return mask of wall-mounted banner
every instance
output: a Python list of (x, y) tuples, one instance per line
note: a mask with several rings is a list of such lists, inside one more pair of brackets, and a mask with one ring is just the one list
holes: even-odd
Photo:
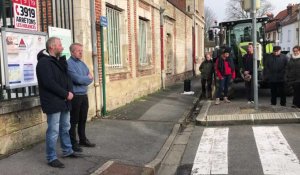
[(62, 53), (62, 55), (65, 55), (67, 59), (71, 56), (69, 49), (69, 48), (72, 43), (72, 34), (71, 30), (67, 29), (60, 28), (54, 27), (50, 27), (50, 26), (48, 27), (49, 37), (56, 37), (60, 38), (62, 45), (64, 49)]
[(5, 85), (7, 89), (11, 89), (30, 86), (37, 85), (36, 71), (35, 70), (37, 62), (37, 54), (43, 49), (45, 49), (46, 40), (47, 38), (47, 34), (43, 32), (37, 32), (25, 30), (5, 28), (2, 28), (1, 34), (2, 38), (2, 44), (4, 69), (5, 79)]
[(36, 0), (13, 0), (14, 18), (14, 24), (15, 28), (31, 30), (33, 30), (37, 31), (37, 23)]

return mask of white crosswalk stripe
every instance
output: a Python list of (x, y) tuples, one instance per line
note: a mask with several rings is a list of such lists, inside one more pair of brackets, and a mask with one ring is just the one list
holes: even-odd
[[(279, 127), (275, 126), (257, 126), (252, 127), (253, 135), (255, 140), (256, 150), (252, 150), (258, 152), (259, 157), (257, 161), (261, 163), (262, 174), (269, 175), (300, 175), (300, 164), (299, 160), (296, 155), (291, 148), (284, 136), (280, 131)], [(228, 148), (229, 142), (228, 136), (231, 129), (227, 128), (205, 128), (202, 135), (198, 147), (194, 160), (193, 166), (191, 172), (192, 175), (219, 174), (227, 175), (230, 170), (228, 170), (228, 165), (230, 162), (230, 158), (228, 158)], [(252, 144), (254, 141), (252, 138)], [(247, 155), (247, 152), (244, 153)]]
[(202, 137), (200, 141), (198, 149), (195, 157), (194, 164), (192, 170), (192, 174), (194, 175), (207, 174), (228, 174), (228, 159), (227, 155), (228, 137), (228, 128), (209, 128), (204, 130)]
[(264, 174), (293, 175), (299, 175), (300, 171), (300, 167), (299, 160), (290, 147), (288, 143), (282, 134), (278, 127), (253, 127), (254, 136), (255, 136), (256, 143), (263, 169)]

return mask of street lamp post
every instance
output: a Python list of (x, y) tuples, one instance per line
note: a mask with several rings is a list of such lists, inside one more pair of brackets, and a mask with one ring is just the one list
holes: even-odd
[(256, 0), (252, 0), (252, 11), (251, 9), (253, 24), (253, 30), (252, 28), (253, 36), (253, 43), (254, 47), (253, 58), (253, 81), (254, 95), (255, 109), (258, 110), (258, 84), (257, 61), (257, 50), (256, 48), (257, 44), (256, 37), (257, 39), (256, 26)]
[(253, 84), (254, 96), (255, 108), (257, 111), (258, 107), (258, 82), (257, 63), (257, 42), (256, 23), (256, 12), (260, 7), (260, 0), (243, 0), (242, 3), (243, 8), (245, 11), (249, 11), (251, 12), (252, 22), (252, 37), (254, 49), (253, 50)]

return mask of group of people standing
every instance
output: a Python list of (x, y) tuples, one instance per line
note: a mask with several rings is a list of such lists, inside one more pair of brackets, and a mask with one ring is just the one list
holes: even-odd
[[(280, 98), (280, 106), (286, 106), (286, 91), (285, 89), (287, 85), (291, 85), (294, 90), (293, 103), (293, 107), (300, 108), (300, 93), (299, 89), (300, 85), (300, 46), (296, 46), (293, 48), (293, 52), (289, 58), (285, 55), (281, 53), (281, 46), (273, 46), (273, 53), (265, 56), (263, 64), (264, 68), (263, 76), (264, 80), (269, 83), (271, 91), (271, 105), (276, 105), (278, 95)], [(208, 98), (212, 100), (212, 84), (215, 75), (219, 87), (216, 92), (216, 98), (215, 103), (216, 105), (220, 104), (220, 98), (223, 94), (224, 102), (229, 103), (228, 94), (228, 90), (231, 80), (235, 79), (235, 67), (233, 59), (230, 55), (230, 48), (224, 47), (220, 50), (222, 54), (213, 61), (209, 52), (205, 54), (205, 59), (200, 66), (199, 69), (201, 73), (202, 94), (203, 98), (208, 93)], [(254, 103), (254, 96), (253, 89), (254, 91), (253, 77), (253, 44), (249, 43), (247, 47), (247, 53), (242, 58), (242, 65), (241, 70), (242, 76), (245, 82), (245, 88), (248, 104)], [(258, 61), (257, 65), (259, 66), (260, 62)]]
[[(213, 77), (215, 74), (218, 81), (218, 85), (219, 85), (216, 95), (216, 99), (215, 103), (216, 105), (220, 104), (220, 99), (223, 94), (224, 98), (224, 102), (228, 103), (232, 102), (228, 99), (228, 91), (230, 83), (234, 78), (235, 80), (235, 66), (233, 60), (230, 56), (231, 49), (227, 47), (222, 47), (220, 51), (221, 53), (220, 57), (213, 61), (210, 54), (208, 53), (205, 54), (205, 59), (200, 66), (199, 69), (201, 73), (202, 95), (202, 97), (205, 97), (207, 92), (207, 97), (212, 100), (212, 83), (214, 79)], [(206, 89), (207, 86), (207, 91)]]
[[(61, 55), (64, 49), (60, 39), (56, 37), (50, 37), (46, 43), (46, 49), (39, 52), (37, 56), (38, 62), (36, 67), (36, 71), (39, 88), (41, 106), (44, 113), (46, 114), (48, 127), (46, 133), (46, 157), (49, 165), (58, 168), (64, 168), (64, 164), (58, 160), (56, 152), (56, 146), (58, 135), (60, 138), (60, 144), (63, 151), (63, 157), (76, 158), (81, 156), (74, 152), (82, 152), (82, 147), (95, 147), (95, 144), (90, 142), (87, 138), (85, 133), (85, 129), (87, 117), (88, 107), (87, 86), (92, 83), (93, 77), (85, 63), (82, 61), (83, 51), (81, 43), (75, 43), (71, 44), (70, 48), (71, 57), (66, 61), (66, 57)], [(78, 133), (79, 139), (79, 143), (76, 138), (76, 133)]]
[(264, 77), (265, 81), (269, 82), (271, 90), (271, 105), (276, 105), (278, 95), (280, 98), (280, 106), (286, 106), (286, 99), (287, 87), (292, 86), (293, 90), (293, 103), (291, 107), (300, 108), (300, 95), (299, 91), (300, 83), (300, 46), (294, 46), (292, 52), (289, 57), (281, 53), (281, 46), (273, 46), (273, 53), (267, 56), (264, 62)]

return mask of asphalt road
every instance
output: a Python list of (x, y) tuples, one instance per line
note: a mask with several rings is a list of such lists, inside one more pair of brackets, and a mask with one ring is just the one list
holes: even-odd
[[(300, 124), (294, 124), (264, 125), (245, 125), (205, 127), (206, 126), (194, 126), (191, 134), (188, 139), (186, 146), (179, 165), (176, 172), (177, 175), (185, 175), (212, 174), (245, 175), (263, 175), (267, 174), (290, 175), (300, 175), (300, 165), (299, 161), (300, 155), (300, 139), (299, 135), (300, 129)], [(247, 105), (247, 101), (245, 97), (244, 84), (234, 84), (232, 100)], [(259, 102), (269, 107), (270, 93), (270, 89), (259, 89)], [(221, 116), (227, 110), (221, 110), (219, 106), (211, 106), (217, 109), (209, 111)], [(287, 111), (291, 105), (292, 97), (287, 97)]]
[[(194, 174), (218, 174), (241, 175), (262, 175), (270, 173), (275, 174), (285, 174), (294, 175), (299, 174), (300, 164), (299, 165), (300, 147), (299, 148), (300, 140), (299, 134), (300, 130), (300, 124), (285, 124), (285, 125), (237, 126), (208, 127), (196, 126), (193, 131), (190, 137), (181, 162), (180, 166), (177, 170), (177, 174), (183, 175)], [(227, 138), (222, 137), (218, 139), (220, 135), (219, 131), (227, 131)], [(203, 167), (197, 173), (196, 167)], [(206, 146), (202, 147), (204, 142)], [(224, 154), (226, 155), (224, 159)]]

